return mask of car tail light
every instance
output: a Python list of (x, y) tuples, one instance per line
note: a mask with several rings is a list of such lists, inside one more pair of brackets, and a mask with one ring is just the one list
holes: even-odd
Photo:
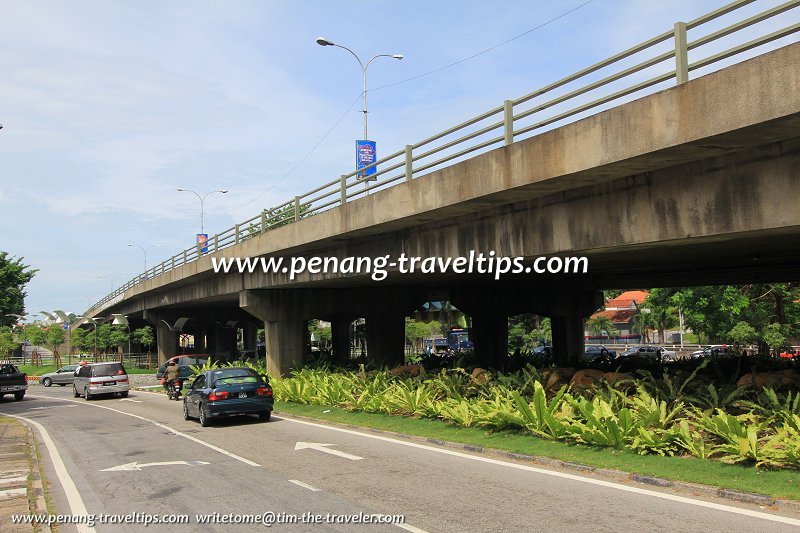
[(119, 383), (128, 382), (128, 378), (126, 376), (125, 378), (120, 378), (115, 380)]
[(267, 396), (269, 397), (273, 395), (273, 391), (272, 391), (271, 387), (259, 387), (256, 392), (258, 396)]
[(208, 399), (210, 401), (215, 401), (222, 400), (228, 398), (229, 394), (227, 391), (213, 391), (209, 394)]

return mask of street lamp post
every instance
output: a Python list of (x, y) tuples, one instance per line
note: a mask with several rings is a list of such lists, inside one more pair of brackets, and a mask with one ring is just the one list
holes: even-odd
[[(365, 63), (361, 59), (358, 55), (348, 48), (344, 46), (336, 44), (329, 40), (319, 36), (315, 41), (321, 46), (332, 46), (341, 48), (349, 52), (359, 63), (362, 73), (363, 90), (362, 94), (363, 98), (363, 105), (362, 109), (363, 117), (363, 140), (368, 140), (367, 97), (367, 70), (372, 61), (380, 57), (387, 57), (399, 60), (404, 58), (404, 54), (378, 54), (374, 56)], [(367, 188), (367, 181), (365, 178), (365, 188)]]
[(136, 244), (128, 244), (129, 247), (136, 247), (140, 249), (143, 253), (144, 255), (144, 272), (146, 276), (147, 268), (147, 251), (153, 248), (157, 247), (161, 247), (161, 244), (153, 245), (146, 248), (140, 245)]
[(200, 194), (195, 191), (186, 189), (178, 188), (177, 191), (182, 192), (188, 192), (192, 193), (196, 195), (200, 201), (201, 208), (200, 215), (201, 225), (201, 229), (200, 234), (204, 234), (204, 202), (205, 198), (211, 194), (216, 193), (226, 194), (228, 191), (227, 189), (221, 190), (214, 190), (207, 193), (201, 196)]
[(98, 276), (98, 279), (106, 279), (110, 284), (110, 291), (113, 292), (114, 282), (118, 279), (123, 278), (123, 276), (115, 276), (111, 277), (107, 276)]
[(387, 57), (401, 60), (404, 58), (403, 54), (380, 54), (373, 56), (370, 60), (365, 63), (360, 59), (360, 57), (347, 47), (336, 44), (322, 37), (320, 37), (315, 40), (321, 46), (335, 46), (346, 50), (356, 58), (362, 70), (363, 90), (363, 108), (362, 110), (364, 118), (363, 123), (364, 140), (368, 140), (367, 113), (367, 70), (372, 61), (379, 57)]

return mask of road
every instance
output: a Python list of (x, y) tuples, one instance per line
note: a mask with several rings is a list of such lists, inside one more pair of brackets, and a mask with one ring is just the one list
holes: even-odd
[[(305, 512), (322, 515), (397, 514), (405, 516), (404, 529), (414, 531), (620, 531), (798, 531), (800, 516), (723, 500), (701, 499), (641, 485), (613, 483), (594, 476), (583, 476), (393, 439), (378, 434), (331, 427), (275, 416), (268, 424), (245, 418), (224, 419), (207, 428), (182, 418), (181, 404), (152, 393), (132, 392), (128, 399), (108, 398), (89, 402), (72, 398), (70, 387), (32, 387), (23, 402), (2, 401), (0, 414), (12, 414), (37, 422), (47, 431), (88, 513), (125, 515), (131, 513), (190, 515), (191, 524), (170, 526), (169, 531), (196, 531), (195, 514), (260, 514), (268, 511), (301, 517)], [(283, 531), (402, 531), (398, 525), (318, 524), (274, 525), (272, 529)], [(71, 514), (69, 492), (62, 487), (52, 461), (44, 457), (58, 512)], [(141, 531), (143, 526), (95, 524), (95, 531)], [(203, 525), (209, 531), (231, 531), (229, 524)], [(240, 526), (252, 530), (258, 526)]]

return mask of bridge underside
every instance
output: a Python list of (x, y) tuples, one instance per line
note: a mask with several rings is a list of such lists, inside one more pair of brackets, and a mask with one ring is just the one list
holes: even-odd
[(489, 276), (444, 274), (400, 274), (390, 269), (387, 280), (375, 282), (366, 275), (302, 274), (293, 280), (283, 273), (213, 274), (209, 256), (143, 283), (125, 294), (125, 299), (97, 314), (123, 313), (159, 324), (167, 341), (161, 355), (168, 355), (173, 336), (163, 324), (185, 317), (206, 332), (230, 322), (267, 327), (267, 362), (274, 373), (283, 373), (303, 355), (307, 335), (302, 322), (313, 317), (333, 320), (334, 346), (344, 347), (344, 323), (357, 317), (367, 317), (368, 344), (376, 360), (390, 364), (401, 360), (403, 341), (403, 318), (434, 295), (442, 295), (472, 316), (477, 350), (486, 364), (498, 364), (505, 355), (506, 316), (531, 311), (553, 317), (554, 345), (561, 358), (574, 358), (582, 349), (582, 319), (599, 307), (601, 289), (788, 281), (800, 280), (800, 72), (799, 43), (518, 143), (495, 150), (273, 231), (213, 255), (217, 257), (400, 257), (467, 257), (471, 251), (526, 258), (526, 264), (538, 256), (586, 256), (590, 271), (579, 275), (506, 274), (498, 282)]

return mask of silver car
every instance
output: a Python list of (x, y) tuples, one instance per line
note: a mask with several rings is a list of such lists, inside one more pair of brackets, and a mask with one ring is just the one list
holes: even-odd
[(130, 385), (127, 373), (120, 362), (106, 362), (81, 365), (76, 372), (73, 384), (73, 397), (83, 396), (87, 401), (104, 394), (118, 394), (124, 398), (128, 396)]
[(67, 365), (57, 370), (57, 371), (44, 374), (40, 377), (40, 383), (47, 388), (54, 384), (65, 386), (73, 383), (75, 376), (75, 370), (80, 366), (76, 364), (74, 365)]

